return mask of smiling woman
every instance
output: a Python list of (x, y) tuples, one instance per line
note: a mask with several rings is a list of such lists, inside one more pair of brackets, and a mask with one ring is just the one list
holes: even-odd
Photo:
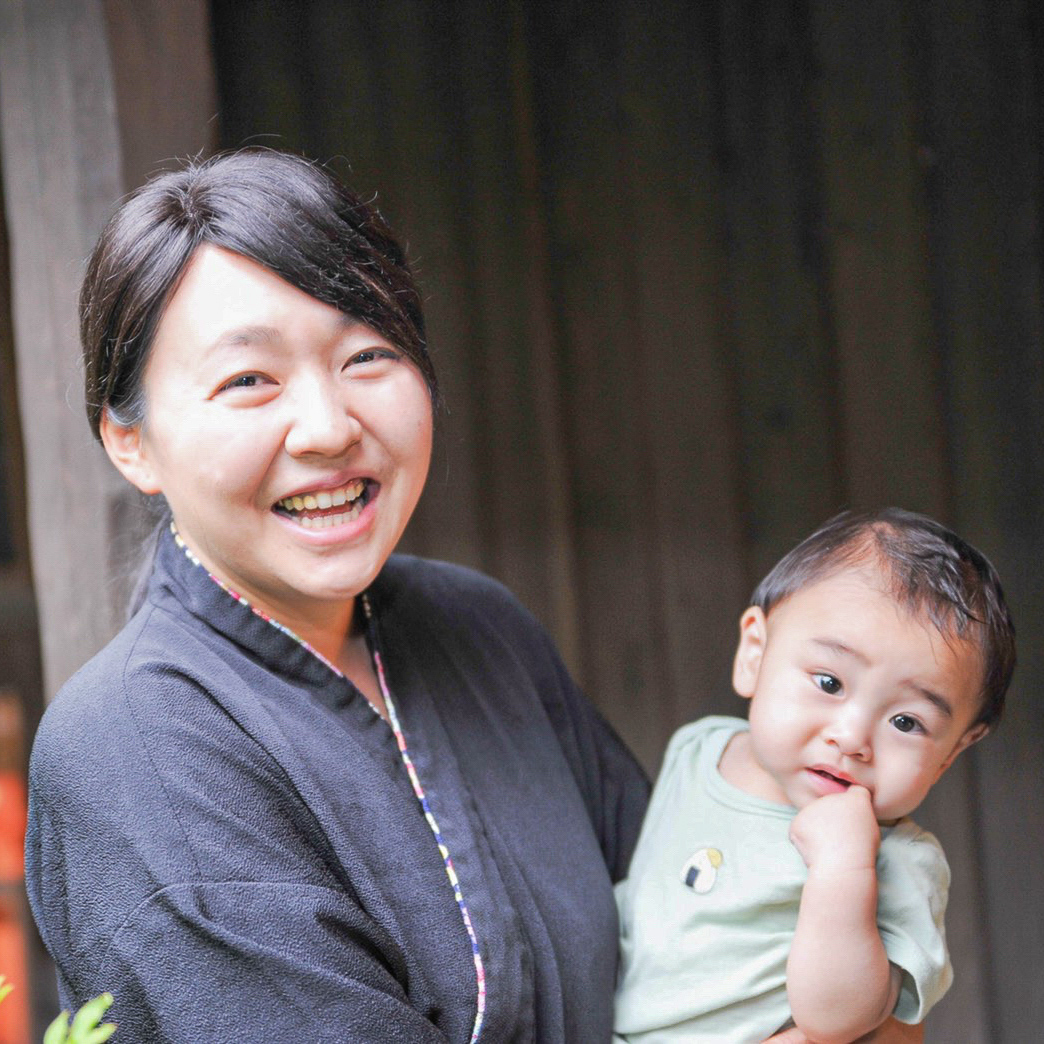
[[(145, 494), (164, 494), (182, 538), (204, 565), (261, 610), (284, 623), (332, 663), (344, 667), (352, 646), (345, 646), (355, 596), (370, 585), (398, 541), (423, 489), (431, 450), (433, 404), (419, 367), (376, 331), (294, 287), (260, 265), (228, 250), (204, 243), (193, 256), (159, 322), (144, 373), (145, 422), (126, 426), (104, 412), (99, 423), (102, 440), (118, 469)], [(374, 703), (380, 703), (375, 677), (362, 682)]]
[(632, 758), (572, 684), (545, 633), (502, 587), (466, 569), (392, 554), (426, 482), (437, 393), (417, 293), (400, 248), (377, 215), (315, 165), (287, 155), (255, 150), (231, 154), (155, 179), (118, 209), (92, 255), (80, 302), (89, 420), (117, 469), (168, 514), (143, 603), (121, 634), (70, 681), (49, 709), (34, 744), (26, 870), (33, 912), (57, 967), (63, 1003), (74, 1006), (107, 988), (116, 996), (111, 1013), (127, 1041), (581, 1041), (609, 1039), (617, 954), (612, 882), (625, 870), (647, 797), (647, 783)]

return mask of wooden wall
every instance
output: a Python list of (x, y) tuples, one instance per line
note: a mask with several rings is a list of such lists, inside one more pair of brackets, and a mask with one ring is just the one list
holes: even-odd
[[(4, 0), (0, 5), (0, 140), (4, 219), (0, 227), (0, 698), (4, 726), (0, 760), (8, 767), (8, 696), (15, 691), (30, 729), (38, 718), (42, 702), (111, 635), (123, 615), (127, 580), (123, 554), (139, 529), (139, 505), (90, 437), (83, 410), (75, 302), (84, 260), (116, 199), (163, 162), (213, 145), (215, 108), (206, 0), (36, 0)], [(0, 1011), (0, 1039), (11, 1044), (39, 1040), (57, 1010), (53, 974), (27, 917), (23, 939), (28, 962), (12, 960), (3, 899), (0, 968), (17, 990)], [(31, 998), (35, 1028), (30, 1035), (13, 1028), (8, 1007), (24, 1009)]]
[(756, 579), (796, 540), (840, 507), (895, 503), (933, 514), (985, 549), (1005, 577), (1021, 637), (1021, 665), (1006, 721), (940, 787), (921, 817), (942, 836), (956, 869), (950, 924), (958, 984), (930, 1021), (930, 1041), (1020, 1041), (1039, 1038), (1044, 1020), (1044, 899), (1036, 871), (1044, 830), (1043, 707), (1044, 363), (1041, 338), (1041, 24), (1032, 0), (708, 2), (549, 3), (397, 0), (376, 4), (213, 1), (223, 143), (266, 142), (333, 158), (408, 237), (426, 292), (434, 346), (451, 408), (442, 423), (440, 461), (409, 539), (415, 549), (474, 564), (506, 580), (550, 626), (586, 689), (653, 770), (671, 729), (699, 713), (741, 710), (726, 684), (737, 618)]
[[(124, 591), (121, 532), (133, 528), (138, 505), (84, 428), (76, 304), (83, 263), (116, 199), (163, 162), (210, 145), (215, 110), (205, 0), (180, 0), (176, 10), (156, 0), (6, 0), (0, 7), (0, 135), (11, 282), (11, 312), (26, 468), (26, 496), (36, 600), (40, 615), (45, 692), (51, 694), (111, 633), (121, 617)], [(163, 40), (163, 60), (148, 61), (149, 41)]]
[(923, 812), (950, 852), (955, 878), (949, 923), (958, 984), (929, 1021), (930, 1042), (1036, 1040), (1044, 1023), (1044, 899), (1035, 870), (1044, 831), (1044, 727), (1041, 723), (1044, 508), (1044, 356), (1041, 338), (1041, 18), (1032, 0), (659, 0), (527, 2), (523, 0), (211, 0), (219, 104), (210, 111), (204, 1), (7, 0), (0, 23), (0, 124), (32, 539), (49, 692), (113, 626), (95, 600), (110, 570), (104, 537), (123, 532), (126, 501), (96, 460), (77, 399), (71, 304), (81, 259), (113, 197), (155, 165), (221, 140), (270, 142), (334, 162), (405, 234), (426, 292), (433, 344), (449, 402), (430, 486), (408, 538), (412, 549), (473, 564), (506, 580), (548, 625), (585, 688), (653, 771), (671, 730), (700, 713), (740, 710), (727, 684), (736, 620), (757, 578), (796, 540), (840, 507), (894, 503), (935, 514), (984, 549), (1004, 575), (1019, 629), (1021, 664), (1007, 717), (996, 734), (959, 762)]

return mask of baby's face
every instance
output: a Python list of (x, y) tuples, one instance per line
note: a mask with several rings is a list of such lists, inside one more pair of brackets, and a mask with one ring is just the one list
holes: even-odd
[(960, 751), (982, 736), (984, 728), (971, 726), (978, 712), (982, 678), (981, 654), (974, 643), (944, 636), (926, 619), (908, 614), (887, 591), (884, 580), (872, 565), (843, 571), (800, 591), (773, 608), (767, 618), (755, 607), (744, 613), (733, 681), (739, 695), (750, 698), (751, 749), (778, 801), (801, 808), (821, 796), (859, 785), (869, 790), (878, 820), (888, 824), (913, 811)]

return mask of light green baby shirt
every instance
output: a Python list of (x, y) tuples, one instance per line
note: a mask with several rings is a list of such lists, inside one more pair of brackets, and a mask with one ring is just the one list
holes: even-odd
[[(784, 974), (807, 868), (787, 835), (796, 810), (745, 794), (722, 779), (716, 767), (730, 738), (748, 724), (738, 718), (708, 717), (679, 729), (669, 744), (628, 875), (615, 889), (621, 921), (621, 967), (615, 1014), (616, 1039), (636, 1044), (718, 1041), (739, 1044), (762, 1041), (790, 1020)], [(879, 881), (878, 924), (889, 960), (904, 971), (896, 1018), (918, 1023), (949, 986), (953, 977), (945, 946), (943, 919), (950, 876), (943, 852), (933, 836), (907, 820), (883, 830), (877, 865)]]

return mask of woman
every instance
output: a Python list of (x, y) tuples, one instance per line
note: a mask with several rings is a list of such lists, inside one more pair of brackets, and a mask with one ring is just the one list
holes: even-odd
[(88, 412), (93, 431), (122, 475), (169, 512), (143, 602), (124, 630), (62, 689), (40, 726), (32, 755), (26, 865), (29, 898), (69, 1007), (111, 989), (120, 1040), (140, 1042), (323, 1041), (592, 1042), (609, 1039), (616, 958), (616, 919), (610, 883), (624, 872), (647, 797), (647, 782), (630, 755), (575, 689), (544, 632), (502, 587), (466, 569), (392, 554), (421, 492), (429, 464), (436, 382), (426, 349), (419, 298), (399, 247), (375, 212), (310, 163), (278, 153), (246, 150), (162, 176), (129, 197), (107, 226), (91, 258), (80, 301)]
[(588, 1041), (609, 1039), (617, 923), (610, 884), (625, 868), (648, 791), (639, 767), (575, 689), (543, 631), (499, 585), (462, 568), (391, 555), (425, 484), (437, 395), (417, 293), (399, 247), (377, 215), (316, 167), (283, 154), (248, 150), (162, 176), (131, 197), (109, 222), (91, 259), (80, 302), (89, 418), (115, 466), (144, 493), (165, 499), (170, 515), (143, 604), (123, 632), (68, 683), (44, 716), (32, 757), (26, 881), (41, 934), (57, 965), (63, 1005), (111, 990), (120, 1041), (159, 1041)]

